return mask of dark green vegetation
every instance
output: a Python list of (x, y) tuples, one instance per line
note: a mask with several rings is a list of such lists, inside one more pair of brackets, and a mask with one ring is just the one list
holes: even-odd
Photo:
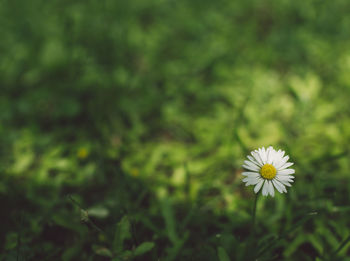
[[(0, 3), (0, 176), (0, 234), (1, 260), (210, 260), (251, 260), (254, 256), (261, 260), (345, 260), (350, 251), (348, 241), (350, 222), (350, 162), (348, 153), (350, 137), (350, 2), (346, 0), (326, 1), (316, 0), (208, 1), (141, 0), (125, 1), (77, 1), (5, 0)], [(245, 187), (241, 181), (241, 165), (249, 150), (269, 145), (286, 150), (295, 163), (296, 181), (286, 194), (258, 199), (255, 238), (252, 237), (251, 215), (254, 199), (252, 187)]]

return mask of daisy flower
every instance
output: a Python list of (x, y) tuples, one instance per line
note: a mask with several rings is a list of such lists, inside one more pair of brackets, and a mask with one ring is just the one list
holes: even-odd
[(285, 151), (279, 150), (277, 151), (271, 146), (266, 149), (263, 147), (253, 151), (246, 157), (249, 159), (244, 161), (243, 167), (249, 171), (241, 173), (246, 176), (243, 180), (246, 186), (251, 185), (255, 185), (254, 190), (257, 194), (262, 187), (262, 196), (267, 196), (270, 194), (273, 198), (275, 193), (274, 191), (275, 187), (279, 193), (287, 193), (286, 186), (290, 187), (295, 177), (291, 174), (294, 174), (296, 170), (288, 168), (295, 163), (288, 162), (290, 156), (286, 155), (285, 157)]

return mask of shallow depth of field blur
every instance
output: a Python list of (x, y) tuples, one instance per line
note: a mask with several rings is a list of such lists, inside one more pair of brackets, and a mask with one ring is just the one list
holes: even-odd
[[(319, 0), (203, 1), (146, 0), (120, 1), (105, 0), (76, 1), (4, 0), (0, 5), (0, 248), (0, 260), (160, 260), (221, 260), (350, 260), (349, 228), (350, 196), (350, 2), (346, 0), (324, 1)], [(254, 200), (253, 187), (244, 187), (241, 165), (250, 150), (269, 145), (285, 150), (295, 164), (296, 178), (288, 193), (258, 199), (256, 232), (252, 232), (251, 214)]]

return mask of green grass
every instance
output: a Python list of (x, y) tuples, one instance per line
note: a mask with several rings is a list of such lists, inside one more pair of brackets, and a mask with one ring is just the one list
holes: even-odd
[[(128, 1), (5, 1), (0, 3), (0, 87), (0, 260), (170, 260), (309, 260), (350, 260), (349, 234), (350, 188), (349, 160), (350, 122), (349, 100), (350, 95), (350, 5), (347, 0), (327, 1), (312, 0), (276, 1), (200, 1), (142, 0)], [(242, 163), (250, 150), (270, 145), (287, 151), (296, 170), (295, 182), (286, 194), (266, 198), (260, 197), (257, 205), (255, 233), (252, 228), (253, 189), (242, 184)]]

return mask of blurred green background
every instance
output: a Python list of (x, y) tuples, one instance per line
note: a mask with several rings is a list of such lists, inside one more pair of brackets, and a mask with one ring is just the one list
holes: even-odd
[[(254, 256), (259, 260), (350, 260), (349, 236), (350, 186), (349, 162), (350, 120), (350, 2), (346, 0), (325, 1), (313, 0), (210, 1), (138, 0), (129, 1), (95, 0), (81, 1), (3, 0), (0, 5), (0, 176), (0, 260), (65, 260), (250, 260)], [(252, 239), (251, 211), (254, 199), (252, 188), (242, 184), (241, 166), (249, 150), (269, 145), (286, 150), (295, 164), (296, 178), (288, 193), (270, 198), (260, 198), (258, 203), (256, 236)]]

